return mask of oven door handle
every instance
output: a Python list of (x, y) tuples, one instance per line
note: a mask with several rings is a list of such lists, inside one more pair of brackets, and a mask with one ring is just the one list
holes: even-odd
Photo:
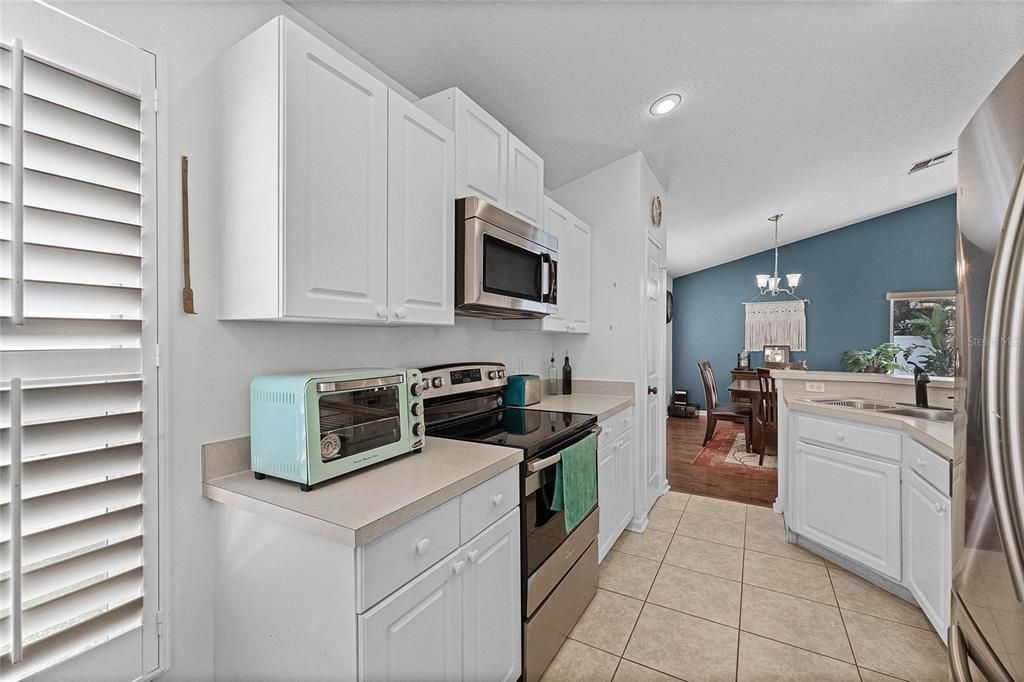
[[(532, 474), (554, 465), (561, 461), (561, 454), (560, 452), (535, 462), (531, 462), (527, 464), (527, 469), (528, 473)], [(597, 425), (589, 431), (595, 436), (600, 434), (603, 429), (602, 425)]]

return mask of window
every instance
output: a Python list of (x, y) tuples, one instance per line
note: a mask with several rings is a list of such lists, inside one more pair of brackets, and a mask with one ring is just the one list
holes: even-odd
[(100, 669), (109, 680), (133, 679), (157, 668), (157, 470), (155, 57), (42, 4), (4, 2), (0, 8), (0, 662), (0, 679), (20, 679), (49, 668), (56, 677), (71, 679)]
[(890, 302), (890, 337), (892, 342), (904, 349), (903, 357), (898, 359), (912, 372), (914, 363), (920, 366), (933, 376), (954, 376), (954, 329), (956, 300), (954, 291), (889, 293), (887, 297)]

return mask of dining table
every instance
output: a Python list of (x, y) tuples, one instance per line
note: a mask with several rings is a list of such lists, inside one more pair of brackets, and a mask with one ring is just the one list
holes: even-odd
[(738, 379), (731, 382), (728, 387), (732, 402), (737, 403), (749, 403), (753, 408), (752, 427), (752, 437), (755, 444), (761, 442), (761, 436), (764, 426), (762, 422), (758, 417), (758, 410), (760, 398), (760, 380), (744, 379)]

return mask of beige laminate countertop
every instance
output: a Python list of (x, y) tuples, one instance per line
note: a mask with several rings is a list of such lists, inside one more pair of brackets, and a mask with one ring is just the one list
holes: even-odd
[(903, 416), (822, 404), (808, 398), (786, 396), (787, 407), (803, 412), (807, 412), (901, 430), (921, 444), (946, 458), (952, 462), (954, 455), (954, 427), (952, 422), (936, 422)]
[(589, 394), (576, 393), (569, 395), (545, 395), (540, 402), (526, 407), (528, 409), (579, 413), (596, 415), (600, 421), (634, 404), (634, 398), (630, 396)]
[[(416, 517), (448, 501), (521, 462), (523, 458), (522, 451), (515, 448), (427, 437), (422, 453), (405, 455), (343, 477), (319, 484), (311, 492), (302, 492), (296, 483), (270, 478), (256, 480), (250, 470), (239, 471), (203, 481), (203, 495), (209, 499), (337, 540), (351, 546), (363, 545)], [(206, 463), (206, 471), (223, 468), (222, 464)], [(238, 462), (237, 448), (228, 456)], [(241, 446), (248, 450), (248, 439), (238, 439), (246, 442)]]

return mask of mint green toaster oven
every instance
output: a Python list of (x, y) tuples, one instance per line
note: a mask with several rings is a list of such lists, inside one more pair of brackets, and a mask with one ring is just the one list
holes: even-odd
[(257, 479), (269, 476), (299, 483), (304, 491), (324, 481), (397, 456), (423, 450), (424, 431), (421, 375), (419, 369), (352, 369), (306, 374), (255, 377), (250, 387), (251, 468)]

